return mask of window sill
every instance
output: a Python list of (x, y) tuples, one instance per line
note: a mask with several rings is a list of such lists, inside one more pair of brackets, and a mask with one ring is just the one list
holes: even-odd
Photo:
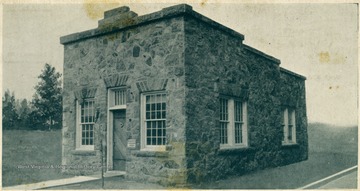
[(295, 143), (282, 143), (282, 147), (284, 148), (288, 148), (299, 147), (299, 144)]
[(145, 148), (141, 148), (140, 151), (156, 152), (160, 152), (171, 151), (172, 149), (172, 145), (163, 145), (159, 146), (146, 146)]
[(94, 150), (73, 150), (72, 149), (71, 154), (75, 155), (90, 156), (94, 156), (96, 155), (96, 151)]
[(218, 153), (222, 155), (235, 154), (239, 153), (250, 152), (255, 150), (255, 148), (251, 147), (228, 147), (226, 148), (222, 148), (218, 150)]
[(122, 109), (126, 109), (126, 105), (117, 105), (115, 106), (109, 107), (109, 110), (115, 110)]
[(133, 150), (132, 155), (139, 157), (168, 157), (169, 155), (170, 154), (166, 151), (154, 151), (146, 150), (142, 150), (140, 151), (134, 151)]

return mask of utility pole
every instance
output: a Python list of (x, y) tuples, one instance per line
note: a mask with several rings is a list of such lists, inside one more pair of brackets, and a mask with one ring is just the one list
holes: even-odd
[(105, 148), (104, 150), (105, 144), (104, 145), (105, 140), (103, 136), (101, 142), (101, 169), (102, 173), (101, 171), (102, 185), (102, 189), (104, 189), (104, 152)]
[[(101, 173), (102, 185), (102, 189), (104, 189), (104, 157), (106, 145), (106, 129), (102, 126), (104, 125), (98, 125), (98, 131), (101, 136), (101, 145), (100, 149), (101, 157)], [(100, 110), (98, 107), (96, 110), (95, 121), (96, 124), (97, 122), (100, 117)]]

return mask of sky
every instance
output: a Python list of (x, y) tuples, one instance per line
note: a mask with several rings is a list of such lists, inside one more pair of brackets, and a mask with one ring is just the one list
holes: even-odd
[[(306, 84), (307, 113), (309, 122), (318, 122), (343, 126), (358, 125), (358, 6), (353, 4), (249, 4), (229, 3), (225, 4), (205, 3), (198, 2), (190, 4), (194, 10), (240, 33), (245, 35), (244, 43), (281, 60), (281, 67), (291, 70), (307, 77)], [(4, 4), (2, 8), (3, 19), (2, 24), (2, 92), (8, 89), (15, 92), (16, 98), (32, 99), (34, 88), (45, 62), (55, 66), (56, 70), (63, 73), (63, 46), (58, 42), (61, 36), (96, 28), (98, 20), (102, 18), (105, 10), (125, 5), (140, 15), (147, 14), (175, 4), (155, 3), (118, 3), (116, 4)]]

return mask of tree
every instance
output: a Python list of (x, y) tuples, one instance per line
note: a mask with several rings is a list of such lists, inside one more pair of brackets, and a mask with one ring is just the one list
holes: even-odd
[(3, 128), (5, 129), (9, 129), (14, 128), (17, 124), (18, 120), (18, 116), (16, 112), (15, 103), (15, 96), (13, 91), (11, 95), (10, 90), (6, 90), (3, 98), (2, 99), (2, 114)]
[(15, 104), (16, 111), (19, 117), (19, 128), (28, 128), (29, 126), (29, 115), (31, 111), (28, 103), (27, 99), (22, 99), (24, 100), (17, 99), (16, 102), (16, 106)]
[(32, 122), (37, 123), (41, 123), (44, 127), (48, 127), (50, 131), (54, 126), (61, 129), (62, 113), (62, 96), (61, 79), (60, 81), (61, 74), (55, 71), (55, 68), (48, 64), (45, 64), (44, 68), (41, 73), (38, 77), (40, 80), (35, 87), (36, 91), (33, 97), (32, 106), (33, 104), (34, 110), (31, 114)]

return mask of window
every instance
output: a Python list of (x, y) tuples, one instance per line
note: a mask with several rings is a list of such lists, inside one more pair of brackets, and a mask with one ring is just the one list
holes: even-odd
[(228, 117), (229, 119), (228, 112), (228, 100), (226, 99), (220, 99), (220, 143), (223, 144), (227, 144), (228, 142), (228, 126), (229, 122)]
[(142, 97), (142, 122), (143, 120), (142, 127), (142, 149), (152, 149), (156, 148), (156, 150), (165, 150), (166, 140), (166, 93), (153, 93), (151, 94), (144, 94)]
[(126, 101), (127, 103), (126, 94), (126, 89), (124, 88), (115, 88), (113, 89), (109, 89), (108, 94), (109, 94), (109, 98), (108, 107), (110, 110), (117, 109), (126, 109)]
[(77, 147), (81, 149), (93, 149), (94, 147), (94, 131), (95, 115), (94, 100), (90, 99), (85, 99), (82, 104), (78, 104), (77, 111), (77, 119), (78, 123), (77, 132)]
[(221, 98), (220, 101), (220, 148), (241, 147), (248, 147), (247, 138), (247, 107), (246, 102), (242, 102), (238, 100), (234, 99), (225, 98)]
[(285, 108), (283, 114), (283, 123), (282, 125), (284, 129), (283, 131), (284, 133), (284, 138), (282, 143), (286, 145), (287, 144), (295, 144), (296, 142), (296, 135), (295, 110), (290, 108)]

